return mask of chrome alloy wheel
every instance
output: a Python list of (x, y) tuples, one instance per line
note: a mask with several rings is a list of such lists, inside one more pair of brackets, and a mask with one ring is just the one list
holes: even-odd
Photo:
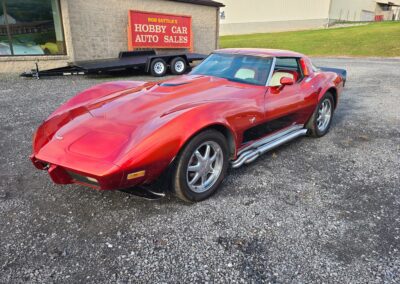
[(153, 67), (156, 74), (161, 74), (163, 73), (165, 69), (165, 65), (161, 62), (158, 62), (154, 64), (154, 67)]
[(223, 167), (223, 153), (220, 145), (213, 141), (207, 141), (200, 145), (194, 152), (189, 160), (186, 176), (187, 183), (190, 189), (194, 192), (198, 193), (202, 193), (210, 189), (215, 183), (218, 179), (221, 174)]
[(180, 60), (178, 61), (176, 61), (174, 67), (174, 68), (176, 71), (176, 72), (180, 73), (184, 71), (185, 67), (185, 62), (184, 62)]
[(327, 128), (329, 125), (332, 115), (332, 105), (331, 100), (327, 99), (325, 99), (321, 104), (318, 110), (317, 127), (319, 131), (324, 132)]

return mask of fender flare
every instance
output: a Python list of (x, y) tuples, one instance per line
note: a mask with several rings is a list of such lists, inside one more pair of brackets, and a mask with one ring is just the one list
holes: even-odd
[(318, 99), (318, 103), (319, 103), (323, 96), (328, 92), (329, 92), (333, 95), (334, 103), (334, 108), (336, 109), (338, 102), (338, 91), (335, 85), (333, 84), (329, 84), (329, 85), (322, 89), (319, 94)]
[[(230, 124), (221, 116), (216, 112), (210, 111), (210, 104), (201, 105), (177, 111), (168, 115), (172, 115), (175, 117), (160, 117), (160, 119), (167, 119), (166, 123), (159, 121), (154, 129), (136, 138), (141, 141), (138, 145), (134, 142), (126, 147), (133, 150), (128, 150), (124, 156), (116, 164), (124, 168), (131, 169), (144, 169), (149, 172), (146, 182), (151, 182), (155, 180), (166, 170), (173, 165), (176, 158), (188, 142), (196, 135), (206, 129), (213, 128), (226, 129), (228, 134), (233, 136), (229, 146), (234, 149), (232, 157), (236, 156), (237, 146), (237, 138)], [(201, 119), (193, 119), (197, 113), (201, 115)], [(172, 130), (176, 135), (170, 135)], [(156, 165), (156, 167), (150, 166), (151, 165)], [(149, 147), (150, 144), (154, 146)]]
[(186, 136), (183, 140), (184, 142), (181, 144), (180, 151), (183, 149), (188, 142), (200, 133), (206, 130), (211, 129), (215, 129), (215, 130), (220, 132), (224, 135), (227, 140), (229, 151), (230, 158), (234, 159), (236, 157), (238, 146), (237, 148), (238, 143), (237, 142), (238, 140), (234, 130), (232, 128), (226, 121), (218, 121), (220, 122), (215, 122), (207, 124), (200, 128), (196, 131), (192, 131), (191, 134)]
[(112, 94), (126, 90), (132, 89), (146, 85), (147, 82), (141, 81), (114, 81), (100, 84), (93, 86), (80, 92), (71, 98), (66, 102), (56, 109), (47, 119), (47, 120), (55, 116), (70, 110), (81, 107), (85, 105), (92, 100), (98, 99)]

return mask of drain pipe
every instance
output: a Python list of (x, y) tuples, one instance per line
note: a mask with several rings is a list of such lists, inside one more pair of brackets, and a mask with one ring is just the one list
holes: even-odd
[(330, 0), (329, 3), (328, 17), (328, 21), (326, 25), (326, 28), (329, 28), (330, 24), (331, 17), (332, 5), (333, 0)]

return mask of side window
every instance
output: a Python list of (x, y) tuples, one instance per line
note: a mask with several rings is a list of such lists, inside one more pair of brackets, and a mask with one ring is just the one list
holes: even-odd
[(303, 78), (303, 74), (299, 63), (299, 58), (289, 57), (278, 57), (280, 58), (276, 58), (276, 63), (273, 75), (271, 79), (270, 86), (280, 86), (280, 82), (281, 78), (286, 77), (292, 78), (295, 82), (299, 82)]
[(277, 58), (276, 63), (276, 67), (286, 68), (290, 68), (297, 69), (299, 68), (299, 66), (297, 58)]

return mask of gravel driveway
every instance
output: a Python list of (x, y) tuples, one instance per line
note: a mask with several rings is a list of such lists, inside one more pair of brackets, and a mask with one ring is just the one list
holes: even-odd
[[(33, 131), (55, 108), (77, 92), (95, 84), (116, 78), (96, 78), (72, 77), (32, 80), (9, 76), (0, 76), (0, 162), (1, 168), (0, 191), (0, 283), (31, 282), (81, 283), (182, 282), (237, 282), (308, 283), (312, 282), (339, 283), (400, 283), (400, 60), (360, 59), (315, 59), (316, 65), (346, 68), (349, 73), (348, 84), (337, 111), (330, 134), (320, 139), (301, 138), (259, 158), (256, 162), (231, 172), (221, 189), (211, 199), (189, 206), (170, 196), (161, 200), (151, 202), (120, 192), (100, 192), (77, 186), (58, 186), (53, 184), (45, 173), (35, 169), (28, 159)], [(134, 77), (140, 80), (153, 78)]]

